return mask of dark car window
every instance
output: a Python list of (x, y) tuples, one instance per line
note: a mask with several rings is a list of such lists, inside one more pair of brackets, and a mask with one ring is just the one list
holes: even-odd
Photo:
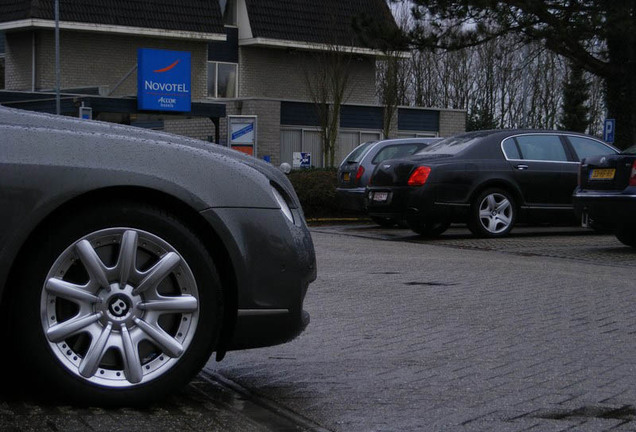
[(482, 139), (487, 134), (481, 133), (472, 133), (470, 134), (462, 135), (448, 138), (433, 144), (420, 150), (415, 154), (422, 155), (437, 154), (454, 155), (466, 149)]
[(515, 138), (518, 144), (522, 159), (526, 160), (549, 161), (568, 161), (564, 148), (559, 136), (558, 135), (527, 135), (519, 136)]
[(384, 148), (373, 158), (372, 163), (376, 164), (388, 159), (400, 158), (401, 157), (411, 155), (424, 146), (424, 144), (404, 144), (400, 145), (391, 145)]
[(632, 155), (636, 154), (636, 145), (632, 146), (631, 146), (621, 152), (621, 154), (625, 154)]
[(503, 143), (503, 149), (507, 159), (521, 159), (521, 155), (520, 155), (518, 146), (514, 138), (507, 138)]
[(370, 141), (359, 145), (345, 158), (345, 161), (350, 162), (354, 162), (359, 163), (362, 159), (368, 150), (370, 146), (377, 141)]
[(575, 151), (579, 161), (587, 157), (598, 155), (610, 154), (614, 154), (614, 152), (611, 148), (604, 144), (600, 142), (590, 139), (583, 137), (573, 136), (569, 136), (568, 138), (573, 147)]

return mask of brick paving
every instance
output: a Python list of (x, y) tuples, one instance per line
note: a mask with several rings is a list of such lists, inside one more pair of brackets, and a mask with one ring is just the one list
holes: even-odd
[[(88, 431), (107, 432), (131, 432), (194, 431), (255, 432), (290, 431), (298, 429), (282, 429), (287, 424), (282, 420), (269, 418), (248, 402), (234, 400), (238, 397), (234, 392), (212, 380), (204, 374), (201, 374), (180, 392), (164, 401), (145, 408), (110, 408), (88, 407), (84, 408), (36, 402), (27, 397), (14, 395), (6, 396), (3, 391), (0, 397), (0, 432), (37, 432), (42, 431), (59, 432), (84, 432)], [(260, 418), (254, 419), (254, 414), (260, 414)]]
[(328, 228), (313, 229), (319, 264), (319, 278), (310, 288), (305, 307), (312, 315), (312, 324), (300, 338), (288, 345), (228, 354), (222, 363), (209, 362), (208, 367), (265, 398), (286, 407), (330, 430), (337, 431), (636, 431), (636, 293), (633, 268), (636, 252), (610, 237), (575, 232), (570, 236), (523, 234), (500, 240), (478, 240), (453, 230), (439, 240), (423, 241), (404, 230), (382, 231), (354, 227), (339, 231)]

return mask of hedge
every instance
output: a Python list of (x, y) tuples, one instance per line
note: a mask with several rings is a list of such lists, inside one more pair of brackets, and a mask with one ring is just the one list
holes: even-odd
[(336, 198), (335, 191), (337, 184), (337, 172), (336, 168), (312, 168), (308, 169), (294, 170), (287, 175), (295, 189), (300, 201), (307, 219), (318, 218), (326, 218), (348, 216), (339, 205)]

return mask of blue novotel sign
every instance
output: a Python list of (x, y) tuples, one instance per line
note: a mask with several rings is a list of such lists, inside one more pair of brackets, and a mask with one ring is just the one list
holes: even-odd
[(191, 110), (191, 52), (172, 51), (141, 48), (138, 51), (138, 110), (172, 111), (187, 112)]

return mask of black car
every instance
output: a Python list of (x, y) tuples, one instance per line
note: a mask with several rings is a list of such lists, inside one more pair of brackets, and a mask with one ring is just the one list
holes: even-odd
[(583, 160), (580, 167), (579, 184), (574, 194), (574, 202), (576, 213), (581, 218), (583, 226), (596, 227), (613, 231), (618, 239), (626, 245), (636, 248), (636, 146), (632, 146), (616, 155), (588, 157)]
[(475, 235), (489, 237), (506, 236), (518, 221), (545, 219), (567, 215), (573, 216), (572, 194), (577, 184), (579, 161), (588, 156), (600, 154), (617, 154), (616, 149), (592, 137), (575, 133), (545, 130), (492, 130), (466, 133), (440, 141), (407, 158), (383, 161), (375, 170), (366, 193), (367, 210), (371, 216), (405, 220), (414, 231), (423, 235), (438, 235), (445, 231), (452, 222), (466, 222)]
[[(337, 174), (338, 184), (335, 192), (339, 203), (344, 209), (356, 212), (365, 212), (365, 190), (374, 169), (379, 163), (385, 160), (408, 156), (435, 142), (440, 141), (442, 138), (426, 137), (408, 138), (389, 139), (377, 141), (369, 141), (359, 145), (345, 157), (339, 166)], [(395, 220), (379, 217), (373, 218), (376, 223), (385, 226), (394, 225)]]
[(10, 109), (0, 108), (0, 328), (5, 346), (0, 361), (6, 380), (13, 377), (22, 385), (37, 386), (40, 394), (88, 404), (143, 404), (176, 390), (201, 369), (213, 351), (220, 361), (227, 351), (271, 345), (290, 340), (303, 330), (310, 320), (302, 305), (309, 283), (316, 278), (315, 254), (298, 198), (283, 172), (260, 160), (211, 143), (143, 129)]

